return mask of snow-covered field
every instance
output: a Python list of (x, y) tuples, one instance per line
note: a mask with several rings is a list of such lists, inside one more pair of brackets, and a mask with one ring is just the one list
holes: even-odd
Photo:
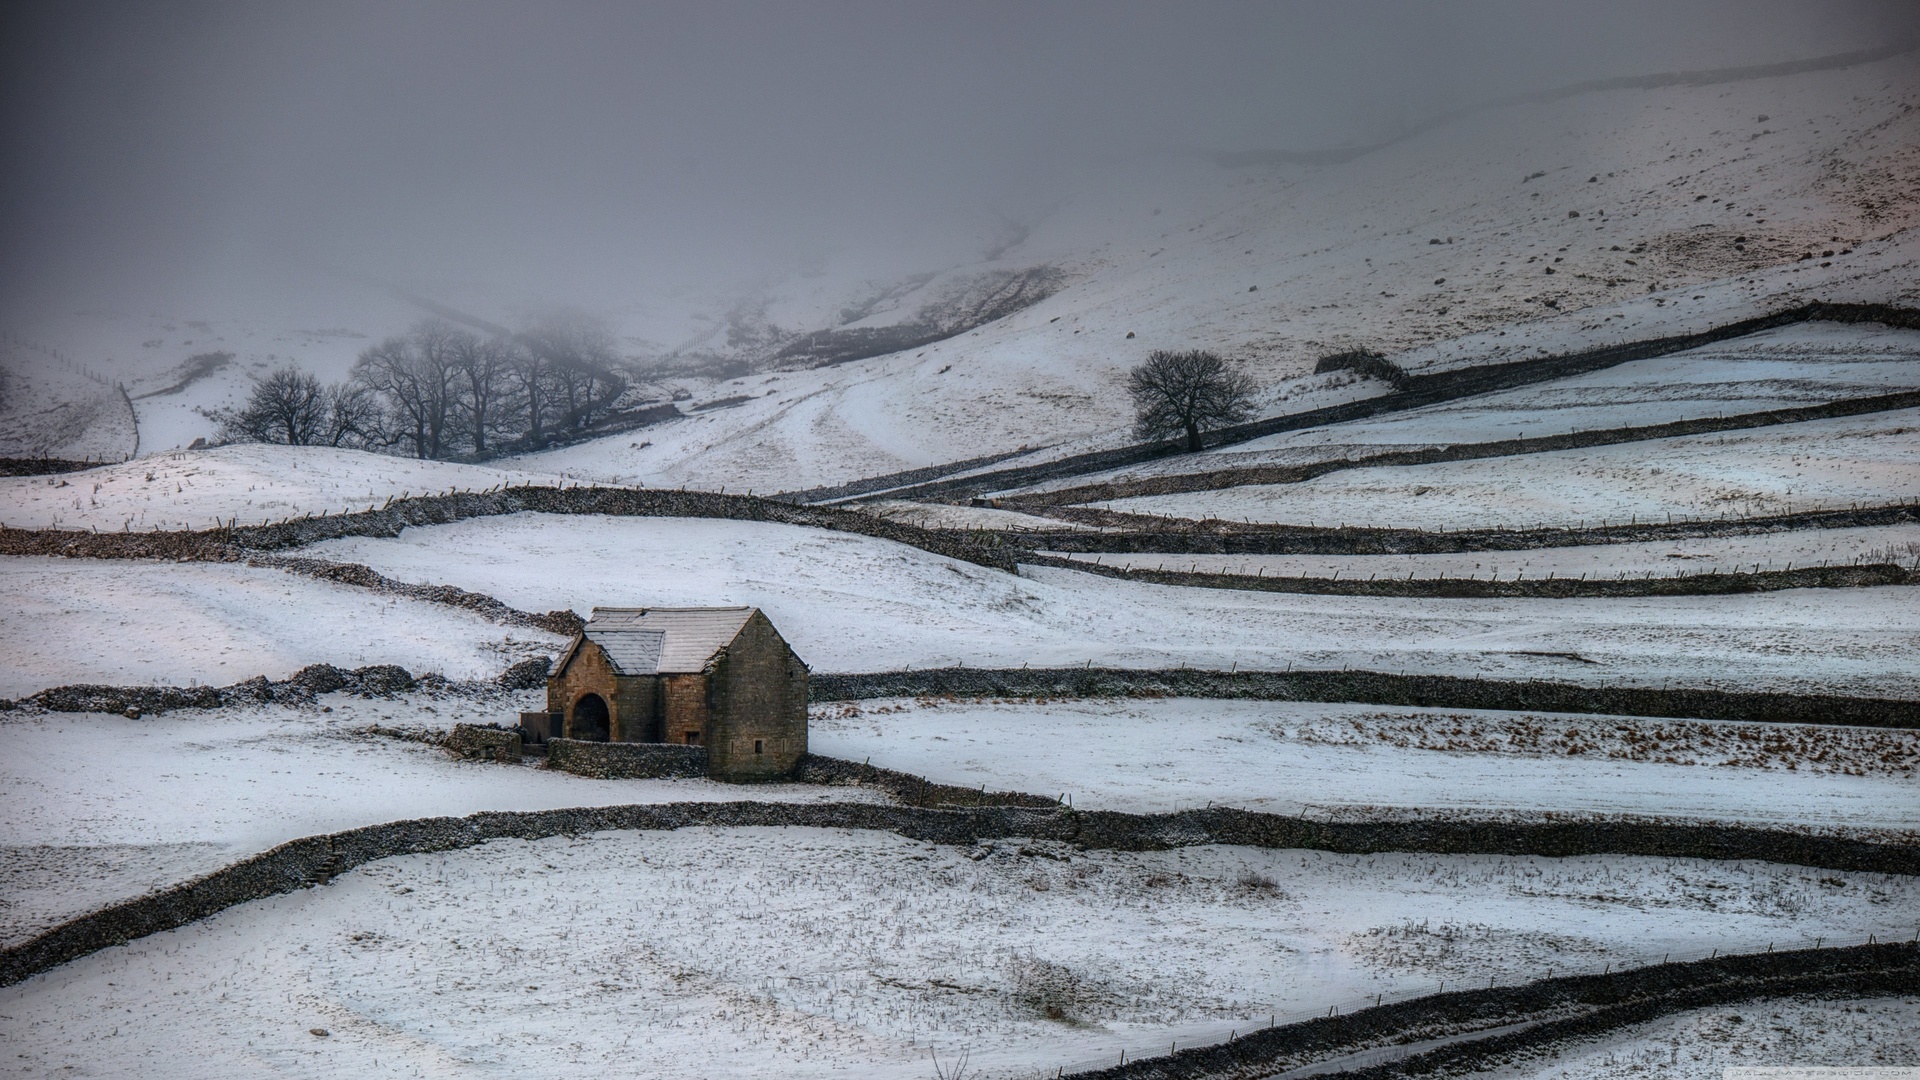
[[(1038, 304), (958, 337), (908, 352), (812, 371), (763, 372), (714, 386), (700, 399), (752, 398), (681, 422), (532, 457), (523, 466), (619, 482), (786, 491), (1043, 443), (1104, 445), (1127, 440), (1123, 372), (1155, 348), (1211, 348), (1244, 361), (1261, 385), (1263, 414), (1331, 403), (1303, 390), (1319, 355), (1370, 346), (1419, 371), (1508, 360), (1708, 327), (1811, 299), (1913, 302), (1918, 239), (1910, 228), (1914, 86), (1902, 59), (1835, 71), (1704, 87), (1611, 91), (1546, 104), (1493, 109), (1335, 166), (1272, 165), (1225, 171), (1200, 161), (1128, 187), (1083, 194), (1040, 222), (991, 269), (1054, 265), (1068, 272), (1068, 287)], [(1756, 122), (1788, 104), (1804, 122)], [(1344, 388), (1349, 395), (1384, 391), (1370, 384)]]
[(535, 629), (497, 624), (465, 610), (297, 576), (280, 570), (229, 564), (0, 557), (0, 696), (19, 697), (52, 686), (81, 683), (188, 685), (226, 685), (261, 675), (280, 679), (309, 664), (324, 662), (348, 669), (371, 664), (399, 664), (415, 674), (437, 673), (456, 680), (491, 678), (527, 655), (555, 655), (565, 639)]
[(458, 694), (418, 691), (387, 699), (328, 694), (312, 707), (265, 706), (176, 712), (135, 720), (101, 714), (11, 713), (0, 725), (9, 753), (0, 760), (0, 783), (7, 810), (0, 818), (0, 945), (65, 918), (196, 876), (291, 839), (386, 821), (477, 812), (653, 802), (751, 799), (861, 801), (878, 797), (861, 789), (759, 784), (750, 789), (701, 780), (593, 780), (539, 768), (463, 762), (422, 743), (358, 734), (371, 725), (446, 728), (457, 722), (513, 724), (518, 710), (544, 707), (542, 693)]
[(59, 357), (10, 341), (0, 340), (0, 457), (49, 457), (73, 460), (117, 460), (135, 452), (135, 426), (125, 401), (111, 384), (89, 376), (63, 354)]
[(1300, 524), (1461, 529), (1483, 527), (1573, 526), (1597, 523), (1773, 514), (1920, 498), (1920, 410), (1907, 410), (1746, 430), (1489, 459), (1345, 470), (1296, 484), (1266, 485), (1116, 500), (1098, 505), (1132, 513)]
[(1666, 950), (1749, 949), (1887, 929), (1888, 915), (1920, 907), (1920, 881), (1755, 864), (1658, 859), (1326, 854), (1222, 847), (1139, 853), (1091, 852), (1015, 840), (968, 849), (928, 845), (883, 833), (768, 828), (595, 834), (382, 860), (336, 878), (330, 886), (244, 905), (202, 922), (85, 958), (0, 992), (13, 1049), (0, 1074), (141, 1073), (190, 1053), (199, 1076), (509, 1073), (527, 1076), (931, 1075), (930, 1045), (1000, 1076), (1033, 1074), (1128, 1049), (1130, 1053), (1368, 994), (1430, 988), (1437, 979), (1522, 979), (1601, 964), (1657, 961)]
[[(1774, 1073), (1778, 1080), (1842, 1079), (1849, 1074), (1865, 1080), (1901, 1080), (1920, 1072), (1920, 996), (1833, 1001), (1805, 999), (1763, 1000), (1684, 1013), (1593, 1041), (1554, 1047), (1551, 1061), (1538, 1054), (1527, 1061), (1491, 1069), (1480, 1074), (1494, 1080), (1638, 1080), (1653, 1075), (1669, 1080), (1736, 1080), (1728, 1068), (1811, 1067), (1806, 1073)], [(1848, 1074), (1812, 1070), (1832, 1070), (1845, 1066), (1876, 1069)]]
[(560, 478), (449, 462), (429, 461), (325, 447), (235, 445), (206, 450), (174, 452), (57, 476), (0, 477), (0, 525), (12, 527), (147, 531), (208, 529), (223, 523), (255, 525), (292, 517), (368, 510), (394, 497), (492, 488), (499, 485), (556, 484)]
[(1680, 539), (1669, 542), (1596, 545), (1521, 550), (1405, 555), (1218, 555), (1171, 553), (1056, 553), (1059, 557), (1113, 566), (1285, 577), (1385, 577), (1392, 578), (1483, 577), (1662, 577), (1717, 572), (1773, 570), (1829, 564), (1888, 563), (1911, 567), (1920, 561), (1920, 524), (1871, 527), (1791, 530), (1755, 535)]
[(1845, 398), (1886, 394), (1920, 387), (1920, 333), (1877, 326), (1818, 323), (1787, 327), (1689, 352), (1633, 362), (1587, 374), (1372, 418), (1282, 433), (1194, 454), (1044, 483), (1025, 490), (1044, 491), (1090, 483), (1268, 465), (1302, 464), (1417, 448), (1659, 424), (1680, 420), (1804, 406)]
[(1312, 703), (1177, 699), (1052, 701), (1048, 702), (885, 701), (816, 706), (810, 724), (810, 749), (819, 754), (874, 763), (953, 785), (1066, 796), (1079, 808), (1148, 812), (1218, 804), (1289, 814), (1352, 816), (1371, 812), (1588, 813), (1728, 821), (1768, 826), (1899, 830), (1920, 838), (1920, 733)]
[(1848, 398), (1880, 395), (1920, 388), (1920, 332), (1863, 324), (1814, 323), (1782, 328), (1671, 356), (1635, 361), (1586, 374), (1373, 419), (1284, 433), (1225, 449), (1223, 454), (1334, 443), (1376, 444), (1387, 450), (1400, 443), (1458, 443), (1550, 435), (1573, 431), (1659, 424), (1680, 420), (1813, 405)]
[[(1875, 695), (1920, 694), (1911, 658), (1920, 643), (1920, 610), (1905, 587), (1794, 591), (1723, 597), (1653, 597), (1582, 600), (1419, 600), (1242, 592), (1146, 585), (1060, 569), (1027, 566), (1018, 577), (876, 539), (766, 523), (524, 514), (407, 530), (396, 539), (350, 538), (314, 545), (309, 554), (369, 565), (399, 580), (439, 582), (484, 592), (525, 611), (621, 605), (748, 604), (763, 608), (807, 662), (822, 671), (867, 671), (930, 666), (1110, 665), (1227, 668), (1342, 667), (1656, 685), (1669, 681), (1744, 688), (1814, 688)], [(1578, 652), (1595, 665), (1536, 654)]]

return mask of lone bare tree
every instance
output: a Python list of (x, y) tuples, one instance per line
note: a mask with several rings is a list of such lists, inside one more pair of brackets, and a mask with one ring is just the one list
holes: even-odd
[(1206, 430), (1238, 422), (1251, 417), (1254, 384), (1246, 375), (1232, 369), (1217, 355), (1206, 351), (1153, 351), (1145, 362), (1129, 371), (1127, 388), (1136, 408), (1135, 434), (1146, 439), (1164, 439), (1184, 434), (1189, 452), (1202, 450), (1201, 433)]

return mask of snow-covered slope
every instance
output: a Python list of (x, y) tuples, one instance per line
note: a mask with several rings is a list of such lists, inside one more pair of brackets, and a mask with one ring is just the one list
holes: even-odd
[(1322, 353), (1370, 345), (1423, 369), (1524, 356), (1704, 327), (1810, 298), (1913, 302), (1919, 246), (1908, 227), (1920, 202), (1920, 80), (1905, 57), (1857, 67), (1721, 85), (1610, 91), (1485, 111), (1343, 164), (1224, 169), (1199, 161), (1136, 186), (1083, 194), (1047, 219), (1004, 259), (1065, 267), (1071, 284), (1038, 304), (960, 337), (913, 351), (817, 371), (751, 375), (713, 390), (713, 397), (758, 396), (697, 421), (539, 456), (539, 468), (654, 483), (798, 488), (1045, 442), (1124, 440), (1129, 411), (1118, 377), (1153, 348), (1211, 347), (1248, 361), (1272, 408)]
[(208, 529), (223, 523), (260, 524), (290, 517), (365, 510), (393, 497), (485, 489), (503, 485), (559, 483), (561, 478), (471, 465), (397, 457), (333, 448), (250, 444), (167, 453), (121, 464), (56, 475), (0, 478), (0, 524), (11, 527), (146, 531)]
[(498, 625), (464, 610), (301, 577), (278, 570), (229, 564), (0, 557), (0, 697), (18, 697), (53, 686), (82, 683), (184, 685), (227, 685), (262, 675), (279, 680), (308, 664), (326, 662), (344, 668), (397, 663), (415, 674), (436, 672), (452, 679), (488, 679), (527, 655), (554, 655), (565, 639), (536, 630)]
[[(941, 783), (1068, 795), (1076, 809), (1166, 812), (1211, 804), (1309, 816), (1411, 813), (1585, 813), (1697, 819), (1777, 827), (1887, 829), (1920, 836), (1920, 807), (1911, 796), (1920, 732), (1722, 724), (1334, 704), (1177, 699), (1032, 702), (957, 702), (933, 700), (818, 705), (810, 722), (810, 751), (920, 774)], [(1741, 747), (1782, 747), (1779, 762), (1727, 764)], [(1850, 762), (1875, 769), (1872, 775), (1845, 775)], [(1422, 748), (1450, 744), (1478, 749), (1449, 751)], [(1515, 734), (1534, 737), (1528, 746), (1513, 746)]]
[[(1129, 414), (1119, 375), (1153, 348), (1209, 347), (1244, 360), (1263, 385), (1263, 411), (1303, 406), (1315, 357), (1340, 348), (1368, 345), (1422, 371), (1697, 328), (1810, 298), (1913, 302), (1919, 248), (1911, 229), (1920, 200), (1920, 80), (1909, 55), (1852, 67), (1708, 85), (1596, 91), (1549, 102), (1487, 108), (1342, 163), (1228, 166), (1204, 159), (1138, 159), (991, 244), (987, 262), (910, 271), (893, 258), (766, 276), (732, 297), (644, 298), (620, 317), (626, 345), (696, 405), (727, 404), (665, 425), (532, 457), (526, 468), (648, 484), (792, 490), (1027, 446), (1124, 442)], [(235, 401), (250, 377), (290, 360), (337, 379), (367, 342), (400, 329), (423, 311), (382, 293), (355, 301), (352, 317), (89, 314), (21, 328), (129, 385), (146, 453), (183, 446), (214, 428), (203, 412)], [(821, 356), (787, 350), (799, 333), (875, 331), (928, 321), (961, 326), (1036, 273), (1057, 293), (957, 336), (887, 355), (805, 370)], [(710, 361), (755, 373), (718, 381), (690, 373)], [(234, 353), (215, 367), (196, 357)]]
[(1293, 1012), (1321, 1013), (1365, 995), (1433, 992), (1436, 980), (1487, 985), (1715, 949), (1748, 951), (1890, 930), (1920, 899), (1915, 879), (1740, 862), (1601, 856), (1574, 858), (1321, 853), (1214, 846), (1143, 852), (1093, 851), (1018, 841), (962, 848), (849, 829), (693, 828), (661, 833), (600, 833), (388, 858), (339, 875), (328, 885), (242, 905), (181, 929), (106, 950), (0, 991), (0, 1011), (19, 1038), (5, 1066), (22, 1074), (149, 1074), (153, 1062), (191, 1059), (196, 1077), (508, 1074), (517, 1077), (929, 1077), (931, 1044), (949, 1066), (963, 1049), (983, 1080), (1049, 1076), (1166, 1051), (1170, 1042), (1217, 1041)]
[[(1920, 695), (1909, 657), (1920, 644), (1920, 612), (1906, 587), (1806, 590), (1738, 596), (1547, 600), (1403, 599), (1240, 592), (1146, 585), (1060, 569), (1029, 567), (1018, 577), (885, 541), (798, 527), (749, 522), (518, 514), (408, 530), (398, 539), (351, 538), (314, 545), (307, 553), (366, 564), (398, 580), (444, 583), (486, 593), (522, 610), (589, 609), (595, 605), (749, 604), (763, 608), (806, 661), (823, 671), (869, 671), (938, 666), (1187, 666), (1215, 668), (1351, 667), (1606, 683), (1719, 685), (1742, 688), (1819, 688), (1874, 695)], [(1574, 652), (1599, 663), (1568, 660)]]
[[(12, 719), (6, 729), (9, 752), (0, 762), (0, 784), (9, 794), (9, 813), (0, 818), (0, 945), (72, 916), (191, 878), (294, 838), (407, 818), (625, 803), (738, 799), (739, 787), (705, 780), (595, 780), (556, 771), (458, 761), (437, 747), (358, 733), (369, 726), (446, 728), (458, 722), (512, 724), (518, 710), (544, 707), (543, 692), (457, 693), (422, 689), (390, 698), (331, 694), (304, 708), (275, 705), (186, 710), (134, 720), (112, 715), (43, 713)], [(753, 789), (756, 800), (854, 801), (881, 796), (865, 789), (768, 784)]]
[(1340, 471), (1295, 484), (1258, 485), (1102, 502), (1114, 510), (1181, 517), (1309, 524), (1461, 529), (1487, 527), (1576, 526), (1583, 523), (1733, 517), (1889, 503), (1920, 498), (1920, 410), (1906, 409), (1844, 418), (1509, 457)]

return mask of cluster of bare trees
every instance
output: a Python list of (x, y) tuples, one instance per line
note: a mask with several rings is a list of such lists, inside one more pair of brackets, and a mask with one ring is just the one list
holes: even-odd
[(441, 320), (427, 320), (362, 352), (346, 382), (327, 386), (292, 366), (258, 380), (245, 406), (220, 415), (225, 440), (356, 447), (402, 452), (421, 458), (484, 457), (506, 443), (535, 447), (556, 436), (592, 426), (626, 389), (613, 334), (604, 323), (582, 314), (551, 315), (517, 334), (484, 334)]

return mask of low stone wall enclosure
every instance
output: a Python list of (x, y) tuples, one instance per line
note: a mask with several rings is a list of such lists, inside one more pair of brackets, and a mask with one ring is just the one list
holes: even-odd
[(708, 773), (708, 754), (704, 747), (659, 743), (585, 741), (552, 737), (547, 741), (546, 767), (597, 779), (705, 778)]

